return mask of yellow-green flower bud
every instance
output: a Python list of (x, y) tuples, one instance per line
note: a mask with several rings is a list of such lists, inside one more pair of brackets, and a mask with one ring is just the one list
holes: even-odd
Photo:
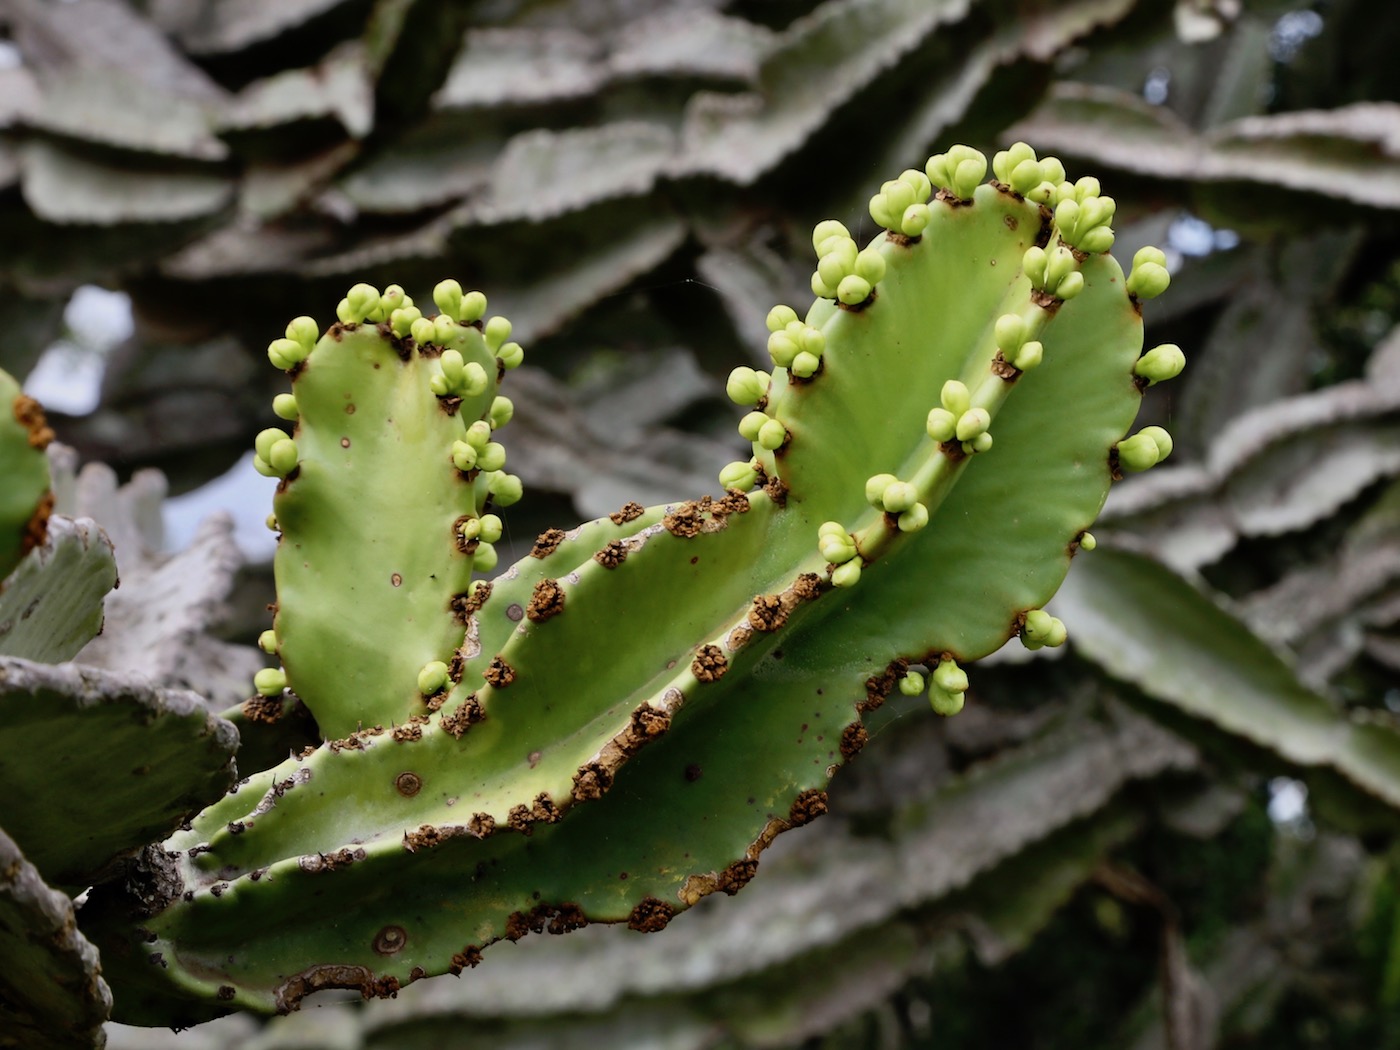
[(497, 566), (499, 558), (498, 553), (494, 545), (488, 542), (480, 542), (473, 553), (472, 564), (473, 571), (480, 572), (490, 572)]
[(986, 409), (975, 407), (969, 409), (958, 417), (955, 434), (957, 439), (964, 442), (971, 442), (979, 435), (986, 432), (990, 425), (990, 415)]
[(351, 288), (342, 302), (347, 307), (348, 317), (341, 314), (340, 319), (346, 323), (359, 323), (364, 321), (379, 308), (380, 300), (379, 290), (368, 284), (358, 283)]
[(959, 713), (963, 709), (965, 698), (965, 693), (948, 693), (939, 689), (935, 686), (930, 687), (929, 696), (932, 709), (937, 714), (943, 717), (950, 717)]
[(439, 310), (455, 321), (459, 316), (462, 304), (463, 290), (459, 282), (450, 278), (439, 282), (433, 289), (432, 297)]
[(906, 696), (917, 696), (923, 693), (926, 683), (924, 675), (917, 671), (909, 671), (899, 681), (898, 686), (901, 693)]
[(296, 469), (298, 461), (298, 451), (293, 439), (287, 438), (276, 442), (270, 448), (270, 455), (265, 457), (268, 463), (278, 475), (284, 477)]
[(898, 482), (898, 478), (893, 474), (884, 473), (871, 476), (866, 482), (865, 491), (866, 500), (874, 507), (883, 509), (884, 503), (884, 494), (889, 485)]
[(289, 439), (289, 435), (283, 430), (276, 428), (268, 428), (259, 432), (255, 439), (255, 450), (258, 456), (264, 460), (270, 462), (272, 448), (277, 442)]
[(994, 331), (995, 341), (998, 348), (1009, 361), (1014, 354), (1027, 339), (1027, 325), (1023, 318), (1018, 315), (1009, 313), (1001, 316), (996, 321)]
[(834, 568), (831, 577), (832, 584), (837, 587), (852, 587), (859, 581), (863, 562), (858, 558), (854, 558)]
[(512, 328), (511, 322), (507, 318), (498, 315), (493, 317), (487, 322), (484, 329), (484, 336), (487, 347), (494, 352), (500, 350), (511, 334)]
[(788, 431), (782, 423), (775, 419), (768, 419), (759, 429), (756, 439), (757, 444), (766, 450), (775, 451), (782, 447), (788, 440)]
[(900, 531), (908, 533), (917, 531), (925, 527), (930, 519), (927, 507), (922, 503), (915, 502), (911, 508), (898, 515), (897, 526)]
[(469, 518), (461, 522), (458, 528), (458, 532), (463, 541), (469, 543), (481, 538), (482, 528), (481, 522), (479, 518)]
[(918, 491), (915, 486), (907, 482), (896, 480), (886, 485), (881, 496), (881, 504), (884, 510), (890, 513), (897, 514), (903, 513), (917, 504)]
[(1058, 295), (1062, 284), (1071, 274), (1077, 272), (1078, 264), (1071, 250), (1063, 245), (1059, 245), (1048, 254), (1045, 283), (1046, 290), (1051, 290)]
[(413, 323), (422, 318), (421, 312), (417, 307), (409, 306), (392, 311), (389, 317), (391, 329), (397, 337), (402, 338), (411, 335)]
[(1048, 261), (1047, 253), (1041, 248), (1037, 246), (1032, 246), (1023, 254), (1022, 267), (1024, 272), (1034, 287), (1040, 290), (1044, 290), (1046, 286), (1046, 276)]
[(500, 539), (503, 533), (503, 522), (497, 515), (487, 513), (479, 519), (480, 538), (485, 542), (494, 544)]
[(931, 209), (927, 203), (916, 203), (906, 208), (900, 220), (900, 229), (906, 236), (917, 237), (921, 235), (931, 221), (932, 217)]
[(1013, 366), (1022, 371), (1028, 371), (1039, 365), (1043, 358), (1043, 346), (1041, 342), (1033, 340), (1025, 343), (1016, 353), (1012, 362)]
[(266, 697), (272, 697), (280, 695), (287, 686), (287, 679), (285, 673), (279, 668), (265, 668), (258, 671), (255, 675), (253, 681), (254, 688), (259, 695)]
[(984, 432), (967, 442), (963, 442), (963, 450), (969, 454), (984, 453), (990, 450), (993, 444), (993, 436), (988, 432)]
[(519, 501), (523, 495), (523, 486), (518, 476), (501, 472), (497, 472), (489, 476), (488, 489), (498, 506), (507, 507)]
[(767, 392), (767, 384), (760, 381), (756, 370), (746, 366), (739, 366), (731, 371), (726, 384), (726, 394), (736, 404), (743, 406), (756, 404)]
[(424, 696), (431, 696), (439, 692), (447, 685), (449, 679), (448, 666), (444, 661), (431, 661), (423, 666), (417, 676), (417, 686), (420, 693)]
[(513, 417), (514, 409), (513, 401), (502, 395), (497, 395), (492, 401), (488, 414), (488, 421), (493, 430), (503, 427), (510, 422)]
[(506, 450), (502, 444), (495, 442), (489, 442), (481, 448), (477, 455), (477, 464), (480, 469), (487, 471), (497, 471), (502, 469), (506, 462)]
[(940, 395), (940, 400), (943, 407), (956, 416), (960, 416), (971, 407), (971, 399), (970, 392), (966, 385), (959, 380), (951, 379), (944, 383)]
[(459, 325), (448, 313), (442, 312), (433, 319), (434, 329), (433, 338), (427, 341), (445, 346), (455, 339)]
[(762, 411), (753, 411), (742, 417), (738, 425), (738, 432), (745, 440), (757, 441), (760, 430), (771, 419)]
[(316, 322), (311, 317), (303, 315), (293, 319), (287, 326), (285, 330), (285, 336), (303, 346), (308, 353), (314, 347), (320, 336), (320, 329)]
[(1138, 250), (1133, 257), (1132, 268), (1136, 268), (1149, 262), (1165, 267), (1167, 260), (1165, 253), (1160, 249), (1154, 246), (1148, 245)]
[(460, 471), (466, 472), (477, 468), (477, 450), (466, 442), (461, 440), (453, 441), (451, 456), (454, 466)]
[(1055, 287), (1054, 294), (1062, 300), (1068, 301), (1081, 293), (1085, 286), (1082, 272), (1075, 271), (1064, 276)]
[(812, 240), (814, 248), (819, 250), (825, 241), (834, 236), (839, 236), (843, 238), (851, 238), (848, 229), (839, 221), (832, 219), (828, 219), (817, 224), (814, 229)]
[(262, 632), (259, 636), (258, 641), (258, 645), (265, 653), (272, 654), (276, 654), (278, 650), (278, 641), (274, 630), (269, 629)]
[[(1018, 166), (1025, 163), (1036, 164), (1036, 155), (1034, 149), (1025, 142), (1018, 141), (1007, 149), (996, 153), (992, 161), (993, 171), (997, 179), (1007, 185), (1011, 185), (1013, 181), (1013, 173)], [(1038, 176), (1038, 164), (1036, 170)]]
[(935, 685), (944, 692), (952, 694), (965, 692), (969, 685), (966, 673), (953, 659), (943, 659), (932, 673), (932, 678)]
[(821, 360), (817, 355), (804, 351), (796, 355), (788, 369), (799, 378), (809, 378), (817, 372), (821, 364)]
[(956, 418), (953, 413), (942, 407), (931, 408), (927, 418), (926, 429), (930, 439), (940, 443), (952, 440), (956, 431)]
[(1082, 551), (1093, 551), (1097, 547), (1097, 542), (1092, 533), (1085, 531), (1079, 538), (1079, 546)]
[(767, 341), (767, 348), (774, 364), (779, 367), (789, 367), (796, 356), (801, 350), (799, 342), (793, 335), (786, 331), (771, 333)]
[(461, 353), (455, 349), (447, 349), (440, 355), (439, 362), (442, 372), (450, 387), (459, 386), (463, 378), (465, 363)]
[(857, 274), (850, 274), (843, 278), (837, 288), (837, 297), (840, 302), (849, 306), (858, 305), (870, 297), (872, 290), (870, 283)]
[(720, 485), (727, 491), (735, 490), (745, 492), (751, 489), (757, 480), (757, 472), (752, 462), (734, 461), (725, 466), (719, 474)]
[(299, 410), (295, 395), (288, 393), (283, 393), (275, 396), (272, 405), (273, 412), (280, 418), (289, 421), (296, 421), (299, 417)]
[(279, 531), (280, 527), (275, 514), (269, 513), (265, 519), (264, 523), (266, 528), (270, 531), (276, 532)]
[(1126, 283), (1127, 292), (1141, 300), (1153, 299), (1165, 292), (1170, 283), (1170, 275), (1164, 266), (1153, 262), (1146, 262), (1133, 268)]
[(466, 429), (464, 436), (466, 442), (479, 451), (491, 440), (492, 432), (489, 422), (482, 420), (475, 420)]
[(421, 347), (434, 342), (436, 335), (436, 328), (434, 320), (420, 316), (410, 324), (410, 334), (416, 344)]
[(1082, 252), (1100, 254), (1110, 251), (1115, 240), (1115, 233), (1107, 224), (1093, 227), (1080, 236), (1076, 245)]
[(829, 287), (839, 287), (840, 283), (849, 271), (843, 260), (837, 253), (833, 252), (822, 257), (818, 262), (817, 273), (825, 285)]
[(270, 362), (276, 367), (285, 371), (290, 370), (305, 360), (308, 353), (307, 348), (300, 342), (287, 338), (273, 340), (268, 347), (267, 354)]
[(897, 214), (892, 210), (890, 205), (883, 193), (877, 193), (870, 198), (868, 204), (868, 210), (871, 217), (876, 224), (886, 229), (896, 229), (899, 224)]
[(874, 246), (859, 252), (855, 264), (855, 273), (873, 286), (878, 283), (886, 275), (887, 265), (884, 257)]
[(771, 332), (783, 331), (788, 324), (799, 320), (798, 316), (792, 308), (781, 304), (773, 307), (769, 312), (766, 319), (767, 328)]
[(1134, 367), (1135, 374), (1148, 380), (1148, 386), (1178, 377), (1185, 365), (1185, 357), (1179, 345), (1167, 343), (1159, 345), (1146, 353), (1137, 361)]
[(501, 365), (508, 370), (518, 367), (523, 361), (524, 353), (520, 343), (512, 341), (502, 345), (497, 353), (497, 358)]
[(460, 309), (456, 316), (459, 321), (464, 324), (471, 324), (484, 317), (487, 307), (487, 298), (481, 291), (472, 291), (467, 293), (462, 297)]
[(835, 299), (837, 294), (836, 290), (825, 283), (822, 279), (820, 273), (814, 272), (811, 279), (810, 286), (814, 295), (820, 298)]

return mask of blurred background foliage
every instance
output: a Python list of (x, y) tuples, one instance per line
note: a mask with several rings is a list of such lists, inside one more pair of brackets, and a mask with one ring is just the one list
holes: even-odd
[[(271, 591), (265, 489), (246, 454), (283, 382), (263, 351), (293, 314), (328, 315), (350, 282), (400, 283), (418, 299), (451, 274), (512, 318), (529, 360), (512, 378), (511, 460), (528, 491), (507, 522), (516, 540), (617, 507), (714, 492), (716, 470), (739, 451), (722, 379), (734, 365), (763, 361), (764, 314), (774, 302), (806, 303), (810, 227), (832, 215), (869, 237), (865, 201), (883, 179), (958, 140), (992, 151), (1020, 138), (1099, 178), (1118, 202), (1119, 258), (1150, 242), (1168, 250), (1175, 286), (1147, 309), (1147, 343), (1179, 342), (1189, 354), (1184, 379), (1148, 394), (1144, 414), (1177, 438), (1172, 464), (1120, 485), (1053, 610), (1070, 626), (1069, 652), (999, 654), (977, 669), (967, 711), (945, 723), (914, 704), (886, 708), (865, 756), (833, 784), (831, 817), (780, 839), (743, 895), (703, 904), (652, 938), (599, 928), (497, 948), (478, 971), (408, 987), (393, 1001), (358, 1004), (332, 998), (268, 1025), (238, 1016), (178, 1035), (109, 1027), (112, 1047), (725, 1047), (1400, 1048), (1400, 103), (1400, 13), (1360, 0), (0, 0), (0, 291), (10, 305), (0, 361), (49, 404), (52, 423), (86, 468), (67, 493), (113, 533), (124, 579), (89, 661), (200, 690), (220, 707), (237, 698)], [(148, 616), (184, 593), (179, 636)], [(196, 531), (192, 521), (220, 504), (234, 514)]]

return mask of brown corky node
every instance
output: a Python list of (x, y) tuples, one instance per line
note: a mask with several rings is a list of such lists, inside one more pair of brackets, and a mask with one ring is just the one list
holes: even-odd
[(788, 821), (794, 827), (800, 827), (823, 815), (828, 812), (828, 797), (825, 791), (813, 788), (801, 792), (791, 806)]
[(549, 795), (542, 792), (535, 798), (531, 811), (531, 818), (536, 823), (556, 824), (562, 817), (562, 813)]
[(774, 595), (758, 595), (754, 599), (747, 617), (748, 624), (760, 632), (771, 632), (780, 629), (786, 621), (787, 613), (780, 598)]
[(492, 591), (492, 584), (488, 582), (477, 583), (468, 593), (453, 596), (450, 605), (455, 618), (464, 625), (469, 617), (481, 608), (489, 597)]
[(475, 693), (472, 693), (453, 711), (441, 717), (441, 724), (444, 729), (458, 739), (472, 726), (484, 720), (486, 716), (483, 707)]
[(21, 554), (26, 554), (30, 551), (42, 546), (47, 540), (47, 525), (53, 511), (54, 503), (54, 495), (51, 490), (41, 496), (35, 507), (34, 511), (25, 526), (21, 540)]
[(367, 1000), (376, 997), (381, 999), (396, 998), (402, 984), (396, 976), (383, 976), (374, 980), (371, 986), (362, 990), (362, 998)]
[(699, 648), (692, 662), (691, 671), (698, 682), (707, 683), (719, 680), (728, 669), (727, 659), (720, 647), (707, 643)]
[(908, 660), (897, 659), (889, 664), (884, 672), (877, 676), (873, 676), (865, 681), (866, 698), (857, 704), (857, 710), (862, 713), (878, 709), (885, 701), (908, 669)]
[(791, 588), (793, 596), (800, 602), (806, 602), (814, 600), (822, 594), (822, 586), (821, 577), (814, 573), (803, 573), (798, 576)]
[(496, 822), (494, 817), (488, 813), (481, 812), (473, 815), (468, 821), (466, 826), (469, 833), (479, 839), (485, 839), (492, 835), (496, 828)]
[(635, 906), (629, 916), (627, 923), (629, 929), (644, 933), (658, 932), (667, 926), (676, 913), (675, 907), (669, 903), (652, 896), (646, 896)]
[(730, 896), (737, 894), (756, 874), (758, 867), (758, 859), (745, 858), (736, 861), (729, 865), (719, 874), (715, 888), (722, 891)]
[(672, 534), (680, 538), (693, 538), (701, 532), (704, 524), (703, 512), (696, 502), (688, 502), (677, 508), (663, 518), (663, 526)]
[(265, 697), (256, 695), (244, 701), (241, 708), (242, 715), (250, 722), (262, 724), (274, 724), (283, 716), (283, 702), (281, 697)]
[(392, 735), (393, 739), (398, 742), (408, 742), (421, 740), (423, 726), (428, 723), (429, 719), (426, 715), (412, 716), (407, 722), (394, 728)]
[(513, 912), (508, 916), (504, 935), (505, 939), (514, 942), (521, 939), (531, 932), (531, 924), (530, 917), (519, 912)]
[(286, 1014), (296, 1009), (299, 1002), (311, 993), (328, 988), (351, 989), (358, 990), (367, 999), (375, 983), (371, 971), (364, 966), (345, 964), (319, 964), (311, 967), (287, 979), (274, 992), (278, 1014)]
[(609, 515), (609, 519), (616, 525), (622, 525), (632, 521), (641, 516), (645, 511), (644, 506), (636, 501), (629, 501), (618, 511)]
[(522, 804), (517, 804), (508, 811), (507, 820), (507, 826), (513, 830), (529, 835), (533, 829), (529, 808)]
[(578, 769), (573, 778), (572, 797), (579, 802), (595, 800), (602, 797), (611, 786), (613, 777), (611, 772), (598, 763), (590, 763)]
[(1002, 352), (998, 351), (991, 365), (991, 370), (993, 374), (1008, 382), (1013, 382), (1021, 376), (1022, 372), (1006, 360)]
[(540, 534), (530, 552), (530, 556), (541, 560), (553, 553), (566, 538), (566, 534), (563, 530), (556, 528), (551, 528)]
[(479, 965), (482, 959), (482, 949), (475, 945), (467, 945), (462, 952), (453, 954), (449, 966), (449, 971), (455, 976), (459, 976), (464, 969), (473, 968)]
[(628, 553), (627, 546), (622, 541), (614, 540), (605, 545), (593, 555), (593, 559), (605, 568), (613, 569), (621, 565), (626, 558)]
[(581, 906), (571, 902), (564, 902), (554, 907), (548, 921), (547, 930), (551, 935), (562, 935), (582, 928), (588, 925), (588, 920)]
[(564, 610), (565, 603), (565, 593), (556, 580), (547, 578), (537, 583), (532, 593), (532, 597), (526, 611), (526, 616), (533, 622), (541, 624)]
[(459, 553), (470, 555), (476, 551), (480, 543), (479, 538), (468, 539), (462, 530), (463, 526), (476, 519), (471, 515), (464, 514), (455, 519), (451, 527), (451, 535), (456, 548)]
[(648, 704), (643, 704), (634, 710), (631, 717), (631, 728), (634, 735), (640, 740), (652, 740), (662, 735), (670, 729), (671, 717), (666, 712), (653, 707)]
[(773, 475), (764, 482), (763, 489), (775, 506), (781, 508), (786, 506), (788, 490), (786, 483), (778, 475)]
[(403, 771), (395, 779), (395, 787), (398, 793), (405, 797), (412, 797), (418, 794), (422, 786), (422, 778), (413, 771)]
[(502, 689), (508, 686), (515, 681), (516, 675), (515, 670), (498, 655), (493, 658), (483, 675), (486, 681), (495, 688)]
[(406, 850), (410, 852), (416, 852), (421, 849), (433, 848), (462, 833), (463, 828), (452, 826), (435, 826), (426, 824), (413, 831), (405, 832), (403, 838), (403, 843)]
[(217, 989), (216, 996), (220, 1001), (231, 1001), (235, 996), (236, 992), (233, 986), (226, 985), (222, 985)]
[(39, 402), (28, 395), (20, 394), (15, 397), (12, 408), (14, 418), (27, 432), (27, 442), (32, 449), (43, 451), (55, 438), (55, 432), (48, 426), (44, 412)]
[(712, 511), (716, 516), (726, 516), (732, 514), (740, 514), (747, 513), (751, 508), (749, 498), (744, 492), (731, 492), (713, 504)]
[(849, 724), (843, 731), (840, 746), (840, 752), (844, 758), (849, 760), (863, 748), (868, 740), (868, 732), (863, 724), (859, 721)]

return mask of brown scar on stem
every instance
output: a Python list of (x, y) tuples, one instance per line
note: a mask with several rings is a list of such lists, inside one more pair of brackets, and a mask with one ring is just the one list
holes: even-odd
[(636, 501), (629, 501), (620, 510), (609, 515), (609, 519), (616, 525), (622, 525), (630, 522), (641, 516), (645, 511), (644, 506)]
[(274, 724), (281, 719), (284, 713), (284, 705), (282, 697), (266, 697), (255, 695), (244, 701), (240, 709), (241, 713), (249, 722), (267, 725)]
[(597, 761), (583, 766), (574, 774), (571, 794), (575, 801), (582, 802), (595, 800), (602, 797), (612, 785), (613, 773)]
[(967, 457), (967, 453), (963, 449), (961, 443), (955, 440), (940, 442), (939, 447), (940, 451), (944, 454), (951, 463), (955, 464), (960, 462)]
[(666, 927), (676, 914), (676, 908), (671, 904), (652, 896), (645, 896), (632, 910), (627, 921), (628, 928), (637, 932), (646, 933), (658, 932)]
[(408, 742), (420, 740), (422, 736), (422, 727), (428, 723), (429, 719), (427, 715), (415, 715), (403, 724), (397, 726), (393, 729), (392, 738), (397, 742)]
[(843, 758), (848, 760), (855, 756), (865, 745), (868, 741), (868, 732), (862, 722), (856, 721), (846, 726), (842, 733), (840, 745), (840, 752)]
[(913, 236), (905, 234), (899, 231), (887, 230), (884, 238), (891, 243), (903, 247), (909, 247), (922, 241), (922, 235), (917, 235)]
[(563, 529), (551, 528), (540, 534), (537, 538), (529, 554), (532, 558), (543, 559), (553, 553), (566, 538), (566, 534)]
[(966, 207), (971, 206), (974, 202), (973, 198), (962, 198), (953, 193), (949, 190), (944, 188), (939, 188), (934, 195), (934, 199), (955, 208)]
[(721, 648), (711, 644), (705, 644), (698, 649), (691, 665), (691, 672), (699, 682), (708, 683), (719, 680), (728, 669), (728, 662)]
[(424, 824), (412, 831), (405, 831), (402, 840), (404, 849), (413, 854), (422, 849), (431, 849), (451, 839), (467, 833), (467, 829), (461, 826), (451, 825), (436, 826)]
[(909, 661), (902, 659), (896, 659), (890, 663), (882, 673), (867, 679), (865, 683), (866, 697), (856, 705), (857, 713), (864, 713), (878, 709), (885, 701), (908, 671)]
[(277, 1012), (284, 1015), (298, 1009), (300, 1001), (314, 992), (332, 988), (357, 990), (367, 999), (377, 984), (373, 973), (367, 967), (348, 964), (320, 964), (306, 969), (290, 977), (274, 990), (274, 999)]
[(455, 976), (460, 976), (462, 970), (478, 966), (482, 960), (482, 949), (475, 945), (468, 945), (462, 951), (453, 955), (449, 965), (449, 971)]
[(1013, 383), (1022, 375), (1022, 371), (1007, 361), (1002, 352), (999, 349), (991, 364), (991, 372), (1008, 383)]
[(1047, 291), (1039, 290), (1034, 290), (1030, 297), (1032, 303), (1045, 311), (1049, 317), (1053, 317), (1063, 305), (1064, 300)]
[(593, 559), (605, 568), (614, 569), (624, 562), (629, 552), (627, 545), (621, 541), (615, 539), (593, 554)]
[(475, 693), (471, 693), (465, 699), (453, 712), (441, 716), (441, 727), (458, 740), (472, 726), (484, 720), (486, 716), (483, 706)]
[(514, 682), (516, 677), (516, 671), (498, 654), (493, 658), (487, 669), (483, 672), (483, 676), (487, 682), (495, 688), (502, 689)]
[(526, 610), (526, 615), (533, 623), (542, 623), (563, 611), (565, 606), (565, 593), (556, 580), (547, 578), (538, 582), (533, 590), (532, 597)]
[(465, 593), (456, 595), (451, 599), (451, 607), (455, 617), (464, 624), (472, 614), (480, 610), (492, 593), (492, 584), (488, 582), (480, 582), (473, 586), (471, 590)]
[(303, 871), (313, 874), (344, 869), (357, 861), (365, 859), (367, 853), (362, 847), (354, 849), (347, 847), (332, 852), (305, 855), (298, 858), (298, 867)]

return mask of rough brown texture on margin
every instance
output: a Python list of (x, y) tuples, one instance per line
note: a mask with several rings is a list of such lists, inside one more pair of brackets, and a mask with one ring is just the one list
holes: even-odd
[(636, 905), (630, 914), (627, 923), (628, 928), (637, 932), (648, 933), (658, 932), (667, 926), (676, 913), (675, 906), (652, 896), (646, 896)]
[(702, 508), (696, 502), (688, 502), (677, 508), (663, 518), (663, 526), (672, 534), (680, 538), (692, 538), (702, 531), (704, 521)]
[(309, 968), (287, 979), (274, 991), (277, 1013), (286, 1014), (296, 1009), (300, 1001), (313, 992), (329, 988), (354, 989), (367, 998), (374, 993), (376, 982), (372, 971), (363, 966), (346, 964), (321, 964)]
[(822, 594), (821, 578), (816, 573), (804, 573), (799, 575), (792, 585), (791, 591), (795, 599), (800, 602), (813, 601)]
[(556, 580), (547, 578), (539, 581), (535, 586), (529, 603), (526, 610), (526, 616), (533, 622), (541, 624), (564, 610), (565, 603), (565, 593)]
[(482, 949), (475, 945), (468, 945), (460, 952), (453, 955), (449, 967), (450, 972), (455, 976), (460, 976), (463, 969), (474, 968), (479, 965), (482, 959)]
[(466, 827), (469, 833), (479, 839), (484, 839), (493, 834), (496, 828), (496, 822), (493, 816), (484, 812), (480, 812), (473, 815), (468, 821)]
[(707, 644), (699, 648), (692, 662), (691, 671), (695, 678), (702, 683), (707, 683), (716, 681), (724, 675), (728, 668), (727, 660), (722, 650), (718, 646)]
[(483, 675), (486, 681), (495, 688), (506, 688), (517, 678), (514, 669), (498, 655), (493, 658)]
[(599, 763), (589, 763), (580, 768), (573, 777), (572, 797), (579, 802), (595, 800), (601, 797), (612, 786), (613, 774)]
[(857, 710), (862, 713), (878, 709), (885, 701), (908, 669), (908, 660), (898, 659), (889, 664), (884, 672), (866, 680), (866, 698), (857, 704)]
[(13, 406), (13, 415), (17, 422), (26, 429), (28, 443), (31, 448), (42, 451), (55, 439), (55, 433), (48, 425), (42, 407), (38, 401), (24, 394), (19, 394), (15, 398)]
[(763, 485), (764, 491), (776, 506), (781, 508), (786, 506), (788, 490), (786, 483), (779, 476), (775, 475), (768, 478)]
[(800, 827), (823, 815), (828, 812), (828, 797), (825, 791), (813, 788), (800, 793), (792, 804), (788, 819), (792, 827)]
[(848, 725), (843, 731), (840, 746), (840, 752), (844, 758), (849, 760), (862, 749), (868, 741), (868, 732), (862, 722), (856, 721)]
[(492, 589), (492, 584), (488, 582), (479, 582), (467, 593), (454, 596), (450, 604), (454, 615), (458, 621), (464, 624), (470, 616), (481, 608), (490, 596)]
[(787, 620), (787, 612), (780, 597), (773, 595), (759, 595), (754, 598), (747, 619), (750, 626), (761, 632), (771, 632), (780, 629)]
[(636, 501), (629, 501), (618, 511), (609, 515), (609, 519), (616, 525), (621, 525), (633, 521), (644, 513), (645, 507)]
[(507, 826), (516, 831), (529, 835), (532, 831), (532, 822), (529, 808), (522, 804), (517, 804), (508, 811), (507, 818)]
[(1013, 382), (1022, 374), (1020, 370), (1006, 360), (1002, 352), (998, 351), (991, 365), (991, 372), (1007, 382)]
[(555, 824), (563, 817), (558, 807), (547, 793), (541, 792), (534, 801), (531, 811), (531, 819), (537, 823)]
[(566, 534), (563, 529), (551, 528), (540, 534), (530, 552), (530, 556), (541, 560), (553, 553), (566, 538)]
[(458, 826), (435, 826), (426, 824), (413, 831), (404, 832), (403, 841), (404, 848), (411, 853), (422, 849), (435, 847), (463, 833), (464, 829)]
[(427, 715), (412, 716), (407, 722), (394, 728), (392, 735), (394, 740), (398, 742), (407, 742), (420, 740), (422, 736), (422, 727), (430, 721)]
[(715, 885), (715, 889), (722, 891), (730, 896), (737, 894), (754, 876), (757, 872), (759, 861), (755, 858), (745, 858), (734, 862), (720, 872)]
[(593, 559), (605, 568), (612, 569), (617, 567), (626, 559), (628, 552), (627, 546), (621, 541), (615, 540), (608, 543), (593, 555)]
[(283, 701), (281, 697), (267, 697), (256, 695), (244, 701), (241, 707), (241, 713), (249, 722), (265, 724), (274, 724), (282, 717), (284, 712)]
[(746, 513), (752, 508), (748, 497), (745, 493), (734, 491), (714, 502), (712, 509), (714, 514), (718, 515), (741, 514)]
[(471, 693), (453, 712), (441, 716), (441, 724), (444, 729), (458, 739), (472, 726), (484, 720), (486, 716), (484, 709), (475, 693)]
[(631, 714), (631, 727), (635, 736), (642, 740), (652, 740), (662, 735), (670, 729), (671, 717), (667, 712), (643, 703)]

